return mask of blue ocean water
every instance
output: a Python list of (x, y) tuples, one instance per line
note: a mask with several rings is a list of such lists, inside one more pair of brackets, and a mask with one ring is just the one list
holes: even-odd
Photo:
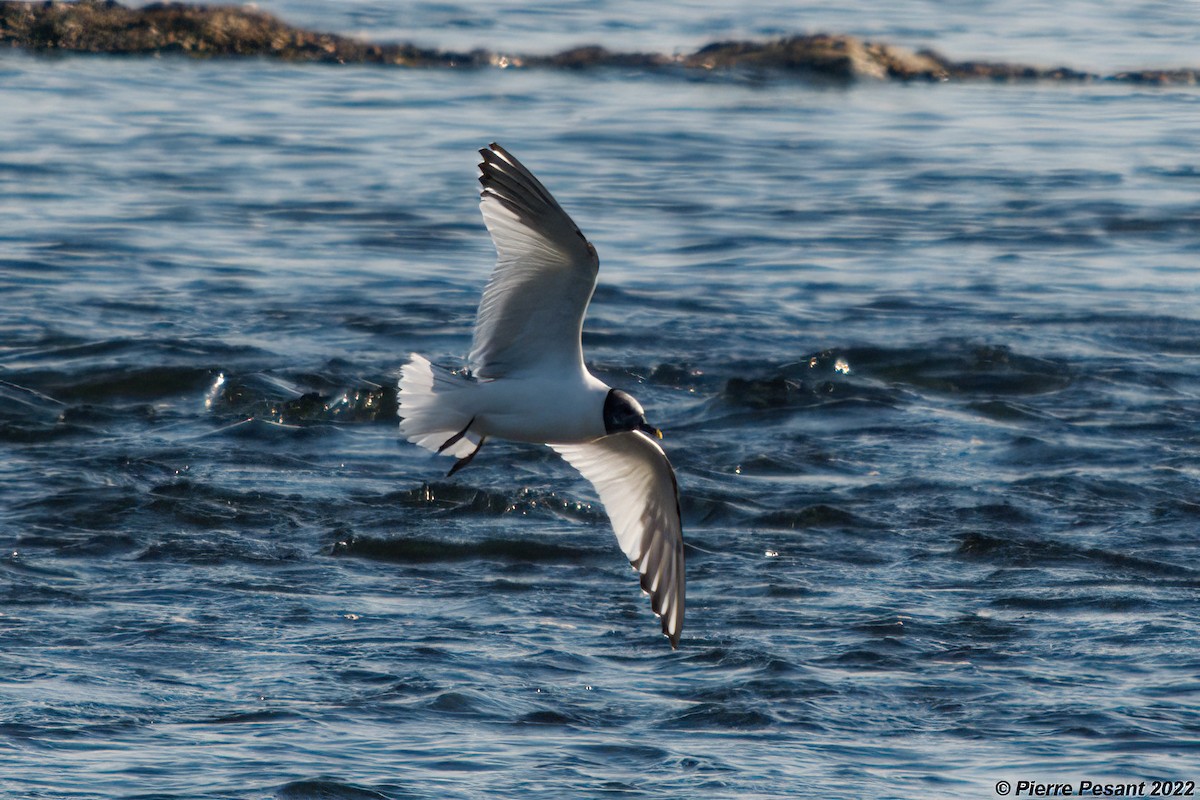
[[(772, 75), (652, 74), (633, 71), (405, 70), (163, 58), (35, 57), (12, 51), (0, 64), (0, 461), (0, 791), (18, 798), (995, 797), (996, 782), (1200, 780), (1200, 426), (1200, 125), (1200, 89), (1119, 85), (873, 84), (830, 89)], [(462, 473), (397, 438), (394, 383), (409, 351), (452, 365), (466, 353), (476, 303), (495, 256), (477, 209), (476, 150), (495, 139), (535, 169), (600, 250), (602, 276), (584, 332), (590, 368), (643, 401), (679, 474), (688, 554), (688, 620), (678, 652), (664, 641), (590, 487), (548, 450), (493, 443)], [(583, 41), (662, 50), (728, 36), (829, 28), (947, 52), (1101, 68), (1189, 65), (1180, 5), (909, 3), (887, 13), (766, 3), (743, 12), (698, 2), (648, 16), (633, 4), (323, 4), (286, 0), (263, 6), (300, 25), (445, 46), (545, 51)]]

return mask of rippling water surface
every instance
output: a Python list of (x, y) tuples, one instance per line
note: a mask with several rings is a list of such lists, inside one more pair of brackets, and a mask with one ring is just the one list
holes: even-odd
[[(1200, 92), (1104, 85), (869, 85), (833, 90), (766, 75), (653, 76), (626, 72), (416, 71), (166, 59), (34, 58), (10, 52), (0, 59), (0, 572), (0, 788), (13, 797), (299, 798), (590, 797), (992, 797), (996, 780), (1200, 778), (1200, 567), (1200, 317), (1195, 266), (1200, 249)], [(587, 484), (547, 450), (495, 444), (451, 481), (444, 461), (397, 440), (394, 382), (410, 350), (453, 365), (467, 351), (475, 304), (494, 257), (476, 206), (475, 150), (497, 139), (538, 172), (600, 249), (603, 272), (584, 335), (591, 369), (644, 401), (680, 474), (687, 543), (689, 616), (679, 651), (669, 650)], [(622, 36), (601, 10), (547, 15), (547, 37), (576, 23), (590, 41)], [(934, 9), (914, 18), (934, 41), (986, 28), (961, 9), (941, 29)], [(403, 12), (383, 4), (347, 6), (383, 30), (403, 30)], [(315, 5), (296, 2), (275, 9), (312, 26)], [(1080, 50), (1124, 30), (1115, 19)], [(328, 29), (367, 27), (341, 16)]]

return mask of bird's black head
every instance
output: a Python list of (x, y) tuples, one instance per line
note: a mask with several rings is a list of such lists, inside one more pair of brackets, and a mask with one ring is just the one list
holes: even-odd
[(647, 423), (644, 410), (635, 398), (620, 390), (610, 389), (606, 397), (603, 411), (606, 434), (639, 430), (655, 438), (662, 439), (662, 432)]

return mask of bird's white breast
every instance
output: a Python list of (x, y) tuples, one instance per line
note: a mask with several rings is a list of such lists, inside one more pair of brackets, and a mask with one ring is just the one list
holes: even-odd
[(512, 375), (493, 381), (480, 381), (477, 392), (478, 403), (472, 430), (483, 435), (532, 443), (580, 443), (594, 440), (606, 434), (603, 410), (609, 387), (583, 369), (579, 373), (564, 375)]

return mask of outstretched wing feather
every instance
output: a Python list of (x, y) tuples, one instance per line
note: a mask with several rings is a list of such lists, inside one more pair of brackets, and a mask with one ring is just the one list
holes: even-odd
[(640, 431), (612, 434), (585, 445), (550, 445), (594, 485), (609, 516), (621, 548), (640, 575), (642, 589), (650, 596), (652, 607), (673, 647), (677, 646), (683, 625), (685, 600), (685, 578), (682, 528), (676, 478), (667, 457), (657, 443)]
[(497, 264), (486, 287), (478, 311), (469, 359), (473, 374), (482, 378), (494, 378), (534, 369), (574, 369), (582, 367), (581, 333), (583, 318), (595, 286), (598, 264), (596, 251), (545, 187), (514, 157), (496, 143), (481, 151), (481, 211), (497, 251)]

